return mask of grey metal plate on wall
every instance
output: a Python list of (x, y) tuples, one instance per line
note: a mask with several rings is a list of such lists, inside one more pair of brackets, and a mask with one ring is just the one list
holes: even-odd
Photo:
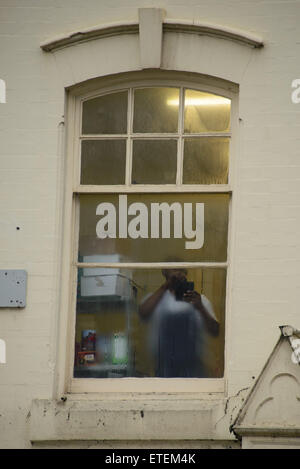
[(0, 307), (11, 308), (21, 308), (26, 306), (26, 296), (27, 276), (27, 272), (23, 270), (0, 270)]

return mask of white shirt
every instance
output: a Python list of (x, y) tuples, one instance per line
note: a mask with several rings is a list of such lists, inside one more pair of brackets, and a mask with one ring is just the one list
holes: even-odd
[[(149, 342), (150, 350), (155, 359), (159, 359), (159, 353), (164, 353), (162, 345), (159, 342), (163, 341), (169, 344), (170, 340), (169, 333), (174, 335), (174, 340), (178, 342), (178, 346), (182, 348), (182, 354), (184, 354), (185, 344), (189, 344), (192, 339), (195, 345), (196, 360), (203, 360), (203, 356), (206, 349), (206, 339), (207, 333), (203, 317), (200, 311), (193, 305), (185, 301), (180, 301), (176, 300), (175, 295), (167, 290), (159, 301), (152, 314), (150, 321), (150, 327)], [(207, 312), (213, 319), (217, 320), (211, 303), (205, 295), (201, 295), (202, 303)], [(174, 332), (174, 328), (170, 327), (170, 332), (166, 324), (174, 324), (178, 324), (178, 329)], [(180, 332), (181, 323), (184, 326)], [(148, 294), (144, 301), (150, 296)], [(173, 317), (176, 321), (171, 321)]]

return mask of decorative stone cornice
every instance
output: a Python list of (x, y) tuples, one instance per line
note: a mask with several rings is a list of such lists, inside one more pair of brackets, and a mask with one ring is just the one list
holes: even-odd
[(203, 35), (224, 39), (231, 40), (238, 42), (244, 45), (247, 45), (254, 48), (260, 48), (264, 46), (262, 38), (250, 33), (240, 30), (219, 25), (201, 22), (182, 21), (176, 20), (164, 20), (163, 30), (166, 32), (176, 32)]
[(124, 34), (138, 34), (139, 30), (139, 24), (136, 22), (128, 22), (124, 23), (113, 23), (100, 26), (96, 26), (92, 28), (83, 29), (66, 35), (59, 36), (51, 40), (41, 44), (40, 47), (46, 52), (51, 52), (56, 50), (96, 39), (109, 37), (116, 36)]
[[(254, 34), (236, 29), (209, 23), (164, 19), (163, 24), (163, 32), (172, 32), (192, 34), (214, 37), (222, 39), (231, 40), (241, 44), (255, 48), (260, 48), (264, 46), (262, 39)], [(98, 39), (103, 38), (127, 34), (139, 34), (139, 23), (135, 21), (125, 22), (126, 23), (117, 22), (76, 31), (69, 34), (60, 36), (48, 41), (42, 43), (40, 47), (46, 52), (52, 52), (56, 50), (85, 42)]]

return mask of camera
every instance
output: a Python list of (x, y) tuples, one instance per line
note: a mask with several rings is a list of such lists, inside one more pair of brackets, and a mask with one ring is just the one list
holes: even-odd
[(185, 279), (176, 286), (175, 292), (175, 296), (177, 301), (182, 301), (183, 299), (184, 294), (188, 291), (193, 291), (194, 289), (194, 282), (187, 281), (186, 279)]

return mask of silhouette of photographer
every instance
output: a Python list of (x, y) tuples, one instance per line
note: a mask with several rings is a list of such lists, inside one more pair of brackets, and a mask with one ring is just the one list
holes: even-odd
[(139, 307), (139, 314), (142, 320), (150, 321), (150, 344), (155, 363), (155, 377), (204, 377), (208, 375), (205, 367), (205, 334), (209, 334), (215, 337), (219, 335), (219, 325), (210, 302), (205, 296), (195, 291), (193, 282), (188, 282), (186, 269), (176, 268), (162, 270), (165, 281), (154, 293), (145, 298)]

